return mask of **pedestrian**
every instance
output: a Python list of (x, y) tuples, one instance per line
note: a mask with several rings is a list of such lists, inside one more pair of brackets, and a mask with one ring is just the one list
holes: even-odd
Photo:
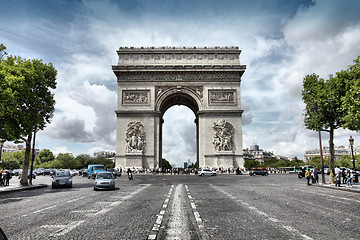
[(307, 185), (311, 185), (310, 182), (310, 178), (311, 174), (309, 169), (305, 172), (305, 176), (307, 181)]
[(8, 171), (6, 171), (5, 178), (5, 186), (9, 186), (9, 182), (11, 175), (10, 177), (10, 172)]
[(341, 179), (341, 171), (338, 171), (335, 177), (335, 187), (340, 187)]
[(353, 176), (352, 172), (349, 171), (351, 170), (348, 170), (347, 175), (346, 184), (347, 182), (347, 187), (348, 187), (352, 188), (352, 184)]
[(314, 169), (314, 174), (315, 184), (319, 185), (319, 177), (317, 168)]
[(344, 168), (341, 173), (343, 181), (341, 182), (344, 184), (348, 183), (347, 182), (347, 174)]
[(315, 184), (315, 178), (313, 170), (310, 170), (310, 172), (311, 184)]

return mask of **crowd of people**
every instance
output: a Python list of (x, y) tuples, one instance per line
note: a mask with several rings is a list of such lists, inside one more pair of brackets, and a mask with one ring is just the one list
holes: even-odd
[(1, 169), (0, 172), (0, 186), (9, 186), (9, 181), (11, 178), (11, 173), (8, 171)]

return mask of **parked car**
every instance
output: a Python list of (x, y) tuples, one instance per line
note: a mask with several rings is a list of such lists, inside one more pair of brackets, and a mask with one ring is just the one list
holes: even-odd
[(100, 172), (97, 174), (96, 175), (94, 183), (94, 189), (95, 191), (101, 189), (110, 189), (114, 190), (115, 188), (115, 178), (111, 172)]
[(44, 169), (43, 174), (44, 175), (51, 175), (51, 170), (49, 169)]
[(216, 172), (211, 170), (212, 169), (205, 168), (203, 169), (201, 169), (198, 173), (199, 176), (207, 176), (205, 175), (210, 176), (216, 176)]
[(37, 168), (39, 169), (35, 169), (34, 172), (37, 176), (42, 175), (44, 175), (44, 170), (46, 169), (42, 168)]
[[(36, 179), (36, 175), (33, 171), (32, 173), (32, 178), (35, 179)], [(30, 177), (30, 170), (28, 170), (28, 180)], [(18, 175), (18, 179), (22, 178), (21, 177), (22, 172)]]
[(70, 173), (72, 176), (76, 176), (78, 173), (78, 171), (74, 169), (72, 169), (71, 171), (70, 169)]
[(53, 178), (52, 183), (52, 188), (65, 187), (73, 188), (72, 187), (72, 177), (69, 171), (63, 170), (59, 170), (61, 171), (56, 171), (56, 174), (53, 176), (51, 177)]
[(261, 169), (251, 169), (249, 173), (250, 176), (258, 175), (267, 176), (268, 174), (267, 170)]
[(50, 175), (52, 176), (56, 174), (56, 169), (50, 169)]
[(17, 176), (21, 175), (22, 171), (22, 169), (14, 169), (13, 171), (13, 175)]

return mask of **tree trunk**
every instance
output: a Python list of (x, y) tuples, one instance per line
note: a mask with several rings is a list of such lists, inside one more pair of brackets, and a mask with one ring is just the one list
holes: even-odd
[(335, 172), (334, 167), (334, 141), (333, 143), (334, 137), (334, 128), (332, 127), (330, 127), (329, 147), (330, 153), (329, 164), (330, 176), (329, 183), (332, 184), (334, 183)]
[[(29, 134), (27, 140), (26, 139), (22, 139), (24, 140), (26, 144), (25, 155), (24, 162), (22, 168), (22, 173), (20, 181), (20, 186), (28, 186), (28, 174), (29, 164), (30, 154), (31, 144), (32, 134)], [(32, 177), (31, 175), (30, 177)]]

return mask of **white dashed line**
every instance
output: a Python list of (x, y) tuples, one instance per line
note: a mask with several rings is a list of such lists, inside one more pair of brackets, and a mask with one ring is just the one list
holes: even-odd
[(227, 192), (211, 184), (209, 185), (224, 194), (235, 201), (240, 203), (245, 206), (249, 209), (255, 212), (260, 215), (265, 216), (263, 217), (267, 218), (265, 219), (278, 224), (292, 234), (298, 236), (302, 237), (303, 239), (312, 240), (312, 238), (308, 236), (303, 234), (296, 229), (288, 225), (284, 224), (279, 220), (275, 218), (271, 217), (266, 213), (247, 203), (239, 199), (238, 199)]
[(172, 185), (162, 206), (162, 210), (160, 210), (160, 212), (157, 216), (157, 218), (153, 226), (152, 230), (153, 232), (149, 235), (147, 239), (149, 240), (153, 240), (156, 239), (158, 232), (160, 229), (161, 224), (165, 213), (166, 213), (166, 209), (172, 193), (174, 185)]

